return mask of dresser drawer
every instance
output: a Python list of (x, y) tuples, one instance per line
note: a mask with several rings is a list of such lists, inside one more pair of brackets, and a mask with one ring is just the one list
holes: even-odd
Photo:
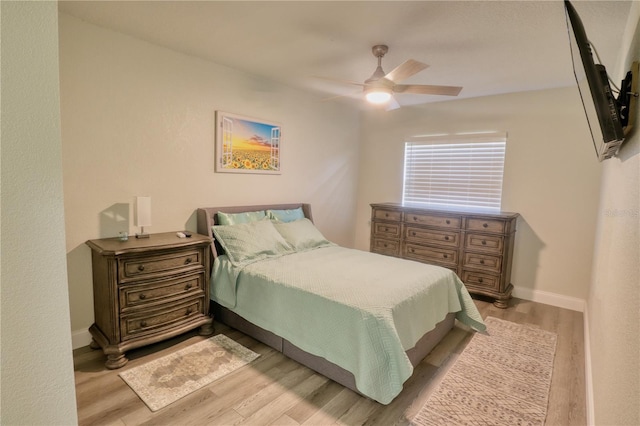
[(466, 235), (465, 244), (465, 248), (468, 249), (482, 251), (488, 253), (501, 254), (503, 250), (504, 243), (504, 239), (502, 236), (477, 234), (470, 233)]
[(483, 254), (466, 252), (464, 255), (463, 267), (468, 267), (482, 269), (490, 272), (501, 273), (502, 259), (500, 256), (494, 256)]
[(494, 290), (498, 290), (500, 287), (500, 281), (499, 276), (495, 276), (490, 274), (480, 272), (465, 270), (464, 269), (461, 278), (465, 285), (472, 286)]
[(157, 281), (149, 282), (144, 284), (120, 286), (119, 290), (120, 300), (120, 308), (123, 314), (132, 309), (149, 307), (161, 303), (186, 297), (204, 294), (205, 278), (204, 271), (199, 273)]
[(476, 231), (503, 233), (505, 230), (505, 222), (501, 220), (469, 218), (466, 223), (466, 229)]
[(395, 238), (399, 238), (401, 233), (401, 227), (400, 223), (393, 223), (377, 222), (373, 222), (373, 228), (374, 236), (377, 237)]
[(451, 250), (443, 248), (439, 248), (407, 243), (403, 247), (403, 257), (429, 263), (434, 263), (442, 265), (456, 265), (458, 260), (457, 254), (457, 250)]
[(203, 251), (199, 250), (189, 250), (187, 251), (181, 251), (168, 254), (157, 255), (153, 255), (142, 257), (132, 257), (119, 259), (119, 270), (120, 280), (123, 282), (127, 280), (144, 278), (155, 275), (159, 275), (174, 274), (204, 267)]
[(141, 337), (139, 336), (160, 332), (168, 328), (176, 327), (182, 322), (186, 322), (198, 316), (203, 317), (203, 297), (197, 297), (179, 304), (163, 305), (152, 311), (143, 311), (133, 314), (121, 317), (121, 340), (126, 340)]
[(432, 215), (428, 214), (404, 213), (404, 223), (425, 225), (444, 228), (457, 229), (461, 228), (461, 216)]
[(401, 221), (402, 213), (403, 212), (393, 210), (381, 209), (375, 209), (373, 215), (374, 213), (374, 219), (377, 219), (393, 221)]
[(399, 250), (400, 244), (398, 241), (394, 241), (376, 238), (373, 238), (372, 244), (371, 251), (376, 253), (395, 256), (399, 256)]
[(434, 244), (441, 246), (458, 247), (460, 240), (460, 233), (453, 231), (443, 231), (412, 226), (407, 226), (405, 229), (404, 236), (407, 241), (422, 242)]

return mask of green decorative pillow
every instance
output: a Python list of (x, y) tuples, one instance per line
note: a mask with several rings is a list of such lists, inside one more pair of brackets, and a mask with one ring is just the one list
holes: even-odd
[(304, 212), (301, 207), (295, 209), (275, 210), (267, 210), (266, 212), (269, 218), (272, 220), (280, 222), (289, 222), (299, 220), (305, 218)]
[(234, 266), (245, 264), (254, 261), (283, 255), (292, 252), (292, 248), (290, 246), (277, 231), (271, 221), (266, 220), (252, 222), (234, 225), (220, 225), (212, 227), (213, 233)]
[(234, 225), (244, 223), (248, 223), (264, 219), (267, 216), (265, 210), (252, 212), (234, 213), (217, 212), (218, 222), (219, 225)]
[(297, 251), (302, 251), (325, 246), (334, 245), (334, 244), (327, 240), (308, 218), (303, 219), (290, 222), (272, 222), (277, 230), (291, 247)]

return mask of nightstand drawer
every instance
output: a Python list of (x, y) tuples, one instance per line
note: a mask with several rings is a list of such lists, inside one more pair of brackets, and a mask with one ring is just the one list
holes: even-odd
[(120, 262), (119, 269), (121, 282), (133, 279), (139, 279), (150, 276), (157, 275), (170, 274), (202, 268), (204, 264), (202, 251), (198, 250), (190, 250), (186, 251), (180, 251), (172, 253), (153, 256), (123, 258), (118, 261)]
[(466, 249), (476, 250), (485, 252), (498, 254), (502, 253), (504, 244), (504, 238), (501, 236), (492, 235), (474, 234), (470, 233), (466, 235), (465, 244)]
[(496, 276), (479, 272), (464, 270), (463, 271), (461, 278), (464, 284), (466, 285), (490, 289), (495, 290), (499, 289), (500, 283), (499, 276)]
[(400, 223), (393, 223), (377, 222), (373, 222), (373, 231), (375, 236), (378, 237), (395, 238), (399, 238), (401, 233), (401, 227)]
[(376, 253), (397, 256), (399, 255), (399, 250), (400, 244), (398, 241), (394, 241), (382, 239), (374, 238), (372, 242), (371, 250)]
[(444, 228), (459, 229), (461, 226), (461, 217), (457, 216), (431, 215), (427, 214), (405, 213), (404, 218), (404, 222), (408, 223), (425, 225)]
[(178, 305), (174, 304), (168, 306), (164, 305), (160, 308), (152, 311), (145, 311), (127, 316), (121, 317), (121, 340), (126, 340), (136, 338), (142, 335), (150, 334), (162, 331), (166, 329), (178, 326), (180, 322), (186, 322), (197, 316), (204, 317), (203, 310), (203, 297), (198, 297), (187, 301)]
[(505, 221), (500, 220), (470, 218), (466, 222), (466, 229), (471, 230), (488, 232), (503, 233), (505, 229)]
[(401, 221), (402, 213), (403, 212), (398, 211), (382, 209), (375, 209), (374, 212), (374, 219), (379, 219), (393, 221)]
[(457, 250), (451, 250), (407, 243), (404, 247), (403, 254), (404, 257), (429, 263), (432, 262), (442, 265), (453, 265), (457, 264)]
[(494, 256), (476, 253), (470, 253), (468, 252), (464, 254), (463, 267), (468, 267), (486, 270), (486, 271), (491, 272), (500, 273), (502, 264), (501, 257), (499, 256)]
[(204, 295), (205, 274), (203, 271), (199, 273), (173, 278), (136, 285), (122, 286), (119, 288), (120, 298), (120, 308), (123, 314), (132, 309), (152, 306), (160, 303), (164, 303), (171, 299), (175, 300), (194, 295)]
[(443, 246), (455, 247), (459, 246), (460, 235), (458, 232), (448, 231), (442, 231), (418, 227), (406, 226), (404, 235), (406, 240), (409, 241), (423, 242), (435, 244)]

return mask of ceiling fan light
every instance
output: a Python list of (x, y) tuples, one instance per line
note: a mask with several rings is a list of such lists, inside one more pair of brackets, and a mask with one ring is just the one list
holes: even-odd
[(368, 102), (376, 104), (381, 104), (386, 102), (390, 100), (391, 96), (391, 93), (387, 91), (369, 91), (365, 96)]

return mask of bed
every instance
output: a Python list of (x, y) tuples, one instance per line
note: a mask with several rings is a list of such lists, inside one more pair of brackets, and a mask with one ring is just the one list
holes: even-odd
[(382, 404), (388, 404), (401, 392), (404, 382), (411, 376), (413, 369), (452, 328), (456, 319), (479, 331), (485, 331), (482, 319), (464, 286), (454, 273), (444, 268), (342, 247), (327, 241), (314, 225), (310, 204), (288, 204), (202, 208), (197, 209), (198, 232), (212, 237), (211, 304), (214, 318), (247, 334), (333, 380)]

